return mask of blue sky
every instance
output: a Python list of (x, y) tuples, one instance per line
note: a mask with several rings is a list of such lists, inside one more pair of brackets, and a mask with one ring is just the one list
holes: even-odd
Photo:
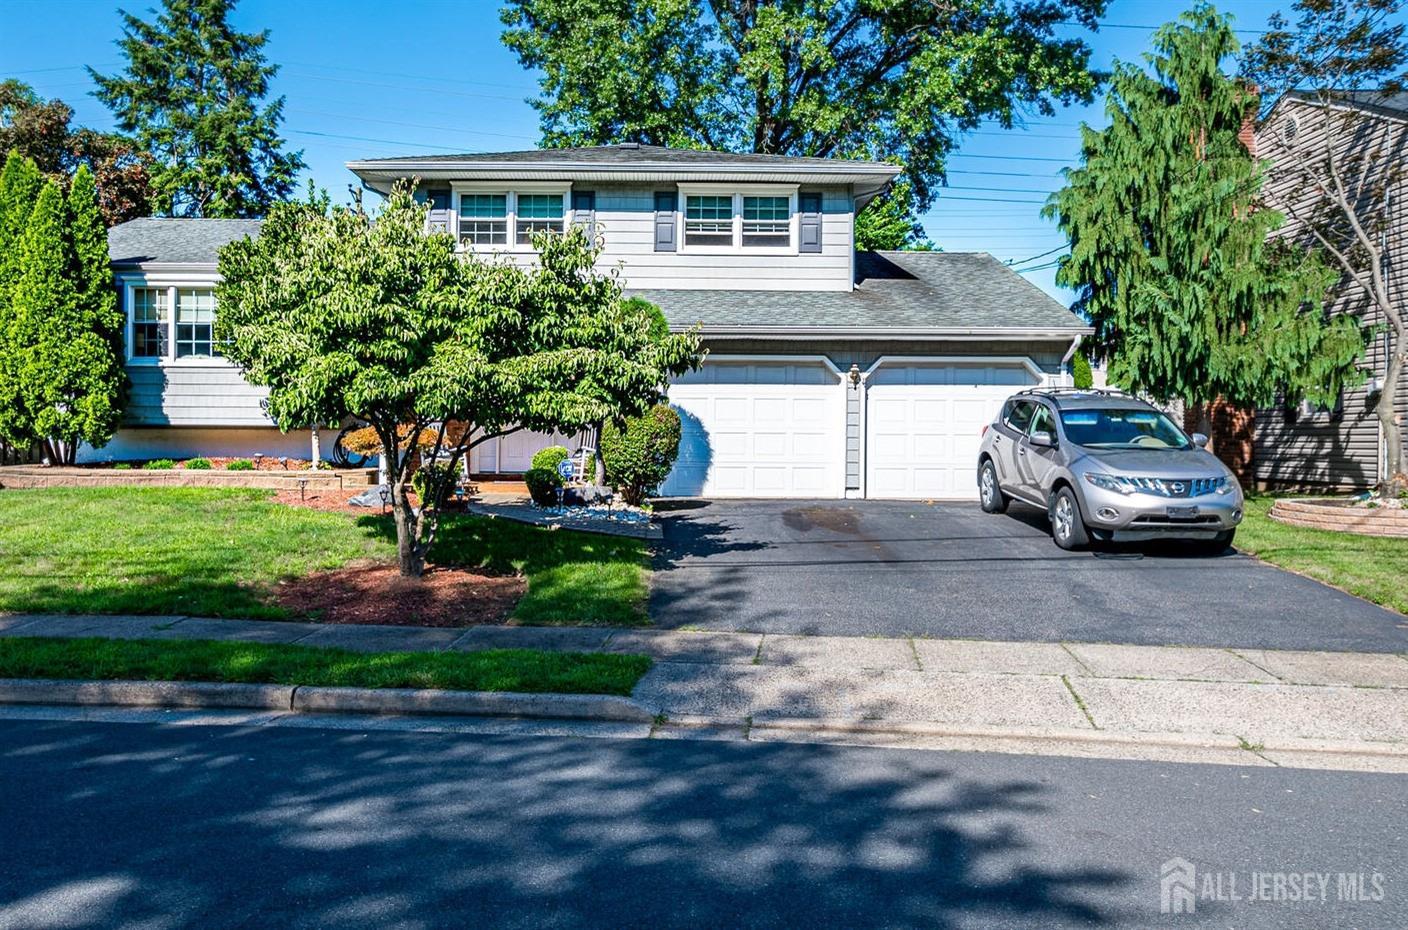
[[(498, 4), (492, 0), (271, 0), (243, 0), (233, 17), (239, 29), (272, 29), (268, 56), (282, 67), (274, 91), (287, 97), (285, 132), (291, 148), (302, 149), (313, 180), (343, 200), (352, 177), (343, 162), (362, 157), (532, 148), (538, 138), (536, 112), (524, 101), (536, 92), (536, 81), (499, 42)], [(1061, 234), (1038, 214), (1046, 194), (1060, 186), (1059, 171), (1078, 156), (1079, 122), (1103, 123), (1100, 101), (1089, 107), (1059, 110), (1054, 117), (1032, 117), (1024, 130), (986, 127), (966, 139), (950, 161), (949, 187), (923, 220), (930, 238), (950, 251), (988, 251), (1003, 260), (1020, 261), (1063, 246)], [(0, 35), (0, 77), (19, 77), (47, 97), (60, 97), (75, 109), (77, 124), (111, 128), (110, 113), (89, 94), (93, 86), (81, 66), (111, 72), (121, 63), (113, 41), (120, 33), (119, 5), (109, 0), (5, 0)], [(1108, 68), (1114, 59), (1135, 60), (1146, 49), (1153, 27), (1175, 16), (1186, 5), (1134, 0), (1112, 0), (1101, 32), (1067, 31), (1088, 36), (1097, 67)], [(1289, 5), (1271, 0), (1239, 0), (1218, 5), (1234, 15), (1244, 41), (1253, 40), (1272, 11)], [(1055, 286), (1049, 257), (1025, 263), (1027, 277), (1065, 302), (1071, 296)], [(148, 8), (149, 1), (127, 4), (134, 13)]]

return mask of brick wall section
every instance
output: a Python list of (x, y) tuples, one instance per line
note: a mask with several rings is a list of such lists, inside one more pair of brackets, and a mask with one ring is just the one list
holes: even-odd
[[(1240, 410), (1220, 400), (1214, 404), (1212, 414), (1212, 430), (1210, 435), (1212, 451), (1237, 477), (1244, 487), (1254, 486), (1255, 410)], [(1190, 406), (1184, 413), (1184, 428), (1189, 434), (1200, 429), (1198, 408)]]

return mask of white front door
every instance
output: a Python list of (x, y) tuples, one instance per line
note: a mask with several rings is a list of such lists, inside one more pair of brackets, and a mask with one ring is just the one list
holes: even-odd
[(1017, 391), (1040, 383), (1026, 366), (1011, 364), (915, 364), (886, 364), (869, 375), (866, 393), (866, 497), (877, 498), (977, 499), (977, 458), (983, 427), (991, 422), (1005, 400)]
[(845, 394), (838, 375), (820, 362), (720, 362), (706, 363), (700, 370), (683, 376), (669, 387), (669, 401), (682, 417), (682, 437), (676, 465), (660, 490), (664, 496), (719, 497), (794, 497), (839, 498), (844, 496)]

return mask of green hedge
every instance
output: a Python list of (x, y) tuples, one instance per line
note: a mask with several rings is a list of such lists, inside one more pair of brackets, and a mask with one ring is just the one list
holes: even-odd
[(638, 505), (667, 477), (675, 462), (681, 437), (681, 423), (678, 413), (666, 404), (656, 406), (641, 417), (629, 418), (621, 425), (607, 423), (602, 431), (601, 446), (608, 481), (628, 504)]

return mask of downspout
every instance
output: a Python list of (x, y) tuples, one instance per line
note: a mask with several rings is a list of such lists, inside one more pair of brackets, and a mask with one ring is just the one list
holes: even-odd
[[(1061, 372), (1063, 378), (1067, 377), (1067, 368), (1070, 362), (1084, 338), (1084, 334), (1077, 334), (1072, 340), (1071, 344), (1061, 360)], [(1073, 386), (1073, 376), (1071, 376), (1071, 386)]]

